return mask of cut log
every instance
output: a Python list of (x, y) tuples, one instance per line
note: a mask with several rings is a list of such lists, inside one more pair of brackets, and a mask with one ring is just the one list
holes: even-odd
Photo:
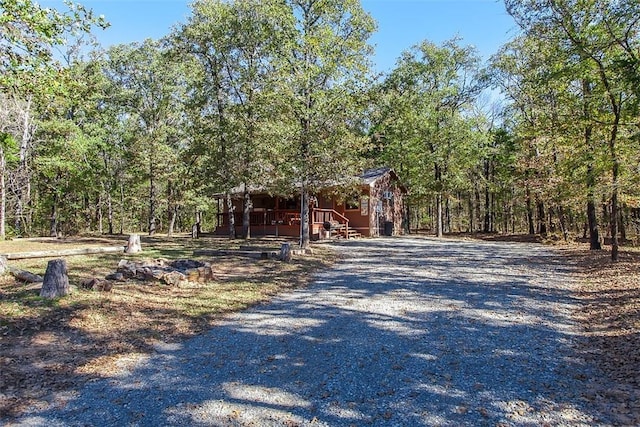
[(119, 246), (117, 247), (97, 247), (74, 249), (69, 249), (45, 251), (24, 252), (7, 254), (1, 255), (8, 260), (29, 259), (36, 258), (59, 257), (77, 255), (108, 253), (123, 252), (123, 246)]
[(68, 279), (66, 261), (63, 259), (56, 259), (48, 262), (47, 268), (45, 274), (42, 288), (39, 295), (44, 298), (56, 298), (66, 296), (70, 291), (69, 281)]
[(291, 261), (292, 254), (291, 251), (291, 247), (290, 243), (283, 243), (280, 250), (280, 260), (287, 262)]
[(138, 234), (133, 234), (129, 236), (129, 237), (127, 245), (125, 249), (125, 252), (129, 254), (133, 253), (137, 253), (142, 251), (140, 237)]
[(9, 266), (8, 270), (12, 275), (18, 279), (28, 283), (36, 283), (43, 282), (43, 277), (24, 270)]

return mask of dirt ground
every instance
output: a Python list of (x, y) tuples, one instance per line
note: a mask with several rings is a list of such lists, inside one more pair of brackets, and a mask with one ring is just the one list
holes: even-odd
[[(70, 395), (84, 383), (95, 378), (113, 376), (159, 345), (187, 338), (211, 326), (225, 314), (264, 301), (282, 290), (304, 285), (309, 273), (323, 267), (330, 255), (325, 254), (289, 264), (230, 255), (216, 257), (219, 274), (214, 282), (193, 284), (179, 288), (128, 282), (117, 285), (111, 293), (81, 291), (59, 301), (44, 301), (38, 297), (38, 289), (32, 285), (19, 283), (8, 275), (0, 279), (0, 372), (0, 419), (18, 415), (30, 407), (48, 407)], [(589, 252), (584, 244), (557, 246), (559, 256), (576, 267), (576, 295), (583, 303), (576, 317), (585, 328), (584, 351), (620, 388), (613, 390), (596, 392), (623, 423), (640, 419), (640, 372), (637, 368), (640, 361), (640, 280), (638, 276), (640, 265), (640, 251), (626, 248), (620, 252), (620, 262), (611, 263), (608, 251)], [(102, 255), (98, 257), (70, 257), (81, 272), (70, 277), (73, 284), (87, 277), (109, 272), (117, 262), (119, 255)], [(193, 256), (199, 250), (219, 249), (220, 243), (211, 241), (179, 250), (160, 239), (152, 256), (178, 257)], [(12, 247), (0, 247), (0, 253), (41, 249), (42, 241), (19, 245), (11, 242)], [(21, 268), (34, 269), (35, 261), (21, 263)], [(79, 242), (67, 241), (65, 246), (88, 245), (86, 241)], [(257, 242), (257, 246), (272, 247), (275, 242)], [(105, 241), (99, 239), (91, 244), (104, 245)]]

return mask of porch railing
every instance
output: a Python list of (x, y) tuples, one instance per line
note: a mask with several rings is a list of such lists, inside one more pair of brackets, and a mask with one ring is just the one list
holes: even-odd
[[(296, 210), (266, 210), (264, 211), (252, 211), (250, 214), (250, 226), (273, 225), (300, 225), (300, 213)], [(229, 213), (219, 213), (217, 217), (217, 227), (229, 226)], [(243, 212), (234, 212), (234, 222), (237, 226), (241, 226), (243, 221)]]
[[(300, 225), (300, 212), (297, 210), (266, 210), (264, 211), (254, 211), (250, 213), (250, 226), (256, 226), (283, 225)], [(314, 224), (323, 224), (327, 222), (334, 224), (338, 223), (343, 230), (346, 238), (349, 239), (349, 219), (333, 209), (313, 209), (312, 218)], [(217, 216), (217, 227), (228, 227), (229, 223), (229, 213), (219, 213)], [(243, 212), (234, 212), (234, 220), (236, 226), (241, 226), (243, 221)]]

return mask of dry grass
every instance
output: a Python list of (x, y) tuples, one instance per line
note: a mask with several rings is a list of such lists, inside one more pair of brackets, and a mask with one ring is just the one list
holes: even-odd
[[(69, 296), (58, 300), (45, 300), (38, 296), (39, 287), (18, 282), (10, 276), (0, 277), (0, 339), (2, 343), (0, 387), (0, 418), (19, 414), (26, 408), (53, 402), (59, 393), (74, 389), (91, 378), (114, 375), (123, 367), (150, 352), (158, 343), (179, 341), (213, 325), (223, 315), (264, 301), (282, 290), (298, 287), (306, 283), (310, 273), (328, 264), (333, 256), (324, 249), (316, 249), (313, 256), (298, 257), (289, 263), (237, 255), (213, 255), (217, 249), (236, 250), (242, 242), (216, 238), (205, 238), (194, 241), (185, 236), (171, 238), (143, 238), (143, 254), (134, 258), (186, 258), (209, 261), (216, 266), (217, 275), (214, 281), (175, 287), (132, 280), (115, 285), (111, 293), (78, 290)], [(103, 276), (114, 271), (122, 254), (102, 254), (93, 256), (66, 257), (71, 285), (79, 285), (83, 279)], [(125, 238), (114, 241), (103, 239), (71, 239), (64, 241), (17, 241), (0, 243), (0, 253), (92, 246), (123, 245)], [(11, 265), (42, 275), (46, 268), (46, 258), (10, 262)], [(282, 240), (251, 240), (250, 247), (277, 249)]]

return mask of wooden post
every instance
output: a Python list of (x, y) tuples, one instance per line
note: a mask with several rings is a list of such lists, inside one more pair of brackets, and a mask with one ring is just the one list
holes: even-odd
[(133, 234), (129, 236), (129, 237), (127, 245), (125, 249), (125, 252), (130, 254), (133, 253), (137, 253), (142, 251), (141, 247), (140, 236), (137, 234)]
[(64, 259), (55, 259), (48, 262), (47, 268), (45, 274), (43, 284), (40, 292), (40, 296), (46, 298), (54, 298), (66, 296), (70, 291), (69, 282), (67, 274), (67, 267)]
[(291, 247), (290, 243), (283, 243), (280, 250), (280, 260), (287, 262), (291, 261), (292, 254), (291, 253)]

